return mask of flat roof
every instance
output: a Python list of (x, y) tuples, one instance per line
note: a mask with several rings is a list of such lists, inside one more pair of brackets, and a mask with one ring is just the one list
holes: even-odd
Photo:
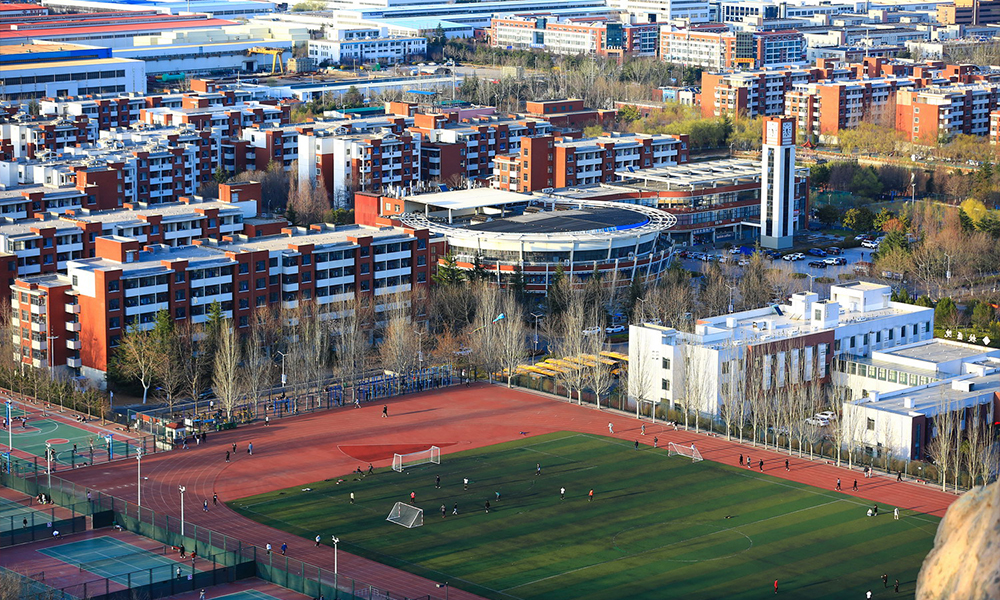
[(940, 363), (973, 358), (988, 353), (993, 349), (985, 346), (981, 347), (938, 339), (933, 339), (923, 343), (880, 352), (881, 354), (936, 363)]
[(42, 40), (32, 42), (4, 45), (3, 50), (3, 54), (8, 55), (61, 52), (66, 51), (92, 49), (103, 50), (103, 48), (93, 46), (64, 43), (49, 42)]
[(602, 230), (617, 230), (650, 222), (647, 216), (641, 213), (621, 208), (601, 207), (586, 207), (581, 209), (576, 209), (526, 213), (522, 215), (494, 219), (490, 221), (466, 226), (465, 229), (508, 233), (561, 233)]
[[(880, 394), (878, 400), (874, 402), (857, 401), (860, 406), (897, 413), (918, 413), (930, 416), (937, 414), (943, 403), (955, 411), (962, 406), (969, 407), (974, 399), (1000, 392), (1000, 373), (993, 373), (986, 376), (945, 379), (922, 388), (908, 388), (886, 394)], [(952, 382), (957, 380), (971, 382), (972, 391), (957, 390), (952, 387)], [(906, 399), (912, 400), (912, 407), (906, 407)]]
[(236, 252), (245, 251), (259, 251), (263, 250), (274, 251), (289, 249), (289, 245), (305, 245), (312, 244), (317, 246), (336, 245), (355, 245), (348, 237), (372, 237), (374, 241), (387, 241), (393, 238), (408, 238), (409, 236), (401, 229), (393, 227), (383, 227), (379, 228), (360, 225), (338, 225), (327, 227), (321, 230), (309, 230), (299, 227), (294, 228), (294, 236), (285, 234), (255, 238), (213, 246), (221, 250)]
[[(134, 64), (138, 62), (143, 62), (134, 59), (114, 58), (105, 58), (77, 60), (70, 57), (66, 60), (55, 62), (29, 63), (13, 65), (3, 65), (4, 70), (9, 72), (16, 71), (45, 69), (46, 68), (67, 68), (71, 65), (80, 67), (89, 66), (96, 66), (116, 64)], [(2, 38), (4, 32), (0, 32), (0, 38)]]
[(446, 210), (459, 210), (488, 207), (498, 205), (529, 202), (533, 199), (533, 195), (523, 194), (490, 188), (473, 188), (475, 189), (454, 190), (428, 194), (413, 195), (404, 197), (405, 201)]
[(214, 27), (237, 25), (235, 21), (219, 19), (199, 19), (195, 20), (154, 22), (114, 25), (100, 25), (77, 27), (25, 29), (0, 31), (0, 39), (47, 38), (70, 35), (81, 35), (97, 33), (126, 32), (135, 32), (135, 35), (142, 35), (143, 32), (152, 31)]

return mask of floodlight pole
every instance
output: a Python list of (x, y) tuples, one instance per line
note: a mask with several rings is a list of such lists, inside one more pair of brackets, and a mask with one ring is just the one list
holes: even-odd
[(178, 486), (179, 491), (180, 495), (180, 532), (181, 536), (184, 536), (184, 494), (187, 488), (183, 486)]
[(49, 492), (51, 493), (51, 467), (52, 447), (51, 443), (46, 442), (45, 446), (46, 446), (47, 475)]
[(286, 353), (279, 351), (276, 353), (280, 354), (282, 359), (281, 364), (281, 385), (283, 389), (286, 385), (285, 362)]
[(335, 535), (331, 537), (335, 552), (334, 557), (334, 572), (336, 578), (338, 575), (338, 545), (340, 540)]
[(446, 582), (442, 583), (437, 583), (436, 586), (438, 588), (444, 588), (445, 592), (445, 600), (448, 600), (449, 596), (449, 582)]
[(10, 398), (6, 401), (8, 432), (8, 448), (11, 453), (13, 449), (12, 440), (12, 431), (13, 427), (12, 416), (13, 402)]
[(137, 506), (141, 508), (141, 466), (142, 450), (138, 449), (136, 453), (137, 467)]
[(530, 316), (534, 318), (534, 337), (533, 344), (534, 354), (538, 355), (537, 354), (538, 350), (538, 323), (539, 319), (545, 317), (544, 313), (530, 313)]

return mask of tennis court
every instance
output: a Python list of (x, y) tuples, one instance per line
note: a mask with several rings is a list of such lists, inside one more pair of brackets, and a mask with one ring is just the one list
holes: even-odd
[(280, 600), (276, 597), (257, 590), (245, 590), (213, 598), (213, 600)]
[(112, 537), (103, 536), (37, 550), (38, 552), (69, 564), (77, 566), (81, 571), (86, 571), (108, 579), (125, 587), (135, 587), (169, 580), (173, 577), (178, 577), (178, 568), (181, 577), (185, 578), (200, 571), (189, 564), (178, 562), (165, 556), (168, 548), (164, 545), (157, 551), (147, 550)]
[[(29, 418), (25, 428), (17, 420), (12, 430), (14, 449), (44, 458), (47, 443), (51, 444), (56, 453), (55, 463), (72, 466), (92, 463), (96, 455), (98, 462), (105, 462), (108, 457), (108, 442), (104, 435), (76, 427), (56, 420), (43, 417)], [(130, 456), (135, 454), (135, 446), (129, 446), (127, 438), (117, 439), (112, 435), (111, 447), (112, 457)], [(73, 445), (77, 445), (77, 452), (73, 452)]]
[(6, 498), (0, 497), (0, 532), (5, 533), (13, 531), (17, 529), (26, 527), (24, 521), (27, 520), (27, 527), (44, 524), (53, 521), (52, 511), (38, 510)]

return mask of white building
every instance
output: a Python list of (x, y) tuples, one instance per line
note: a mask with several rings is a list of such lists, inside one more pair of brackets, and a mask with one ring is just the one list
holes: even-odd
[(146, 92), (146, 74), (144, 61), (111, 57), (110, 50), (77, 45), (61, 44), (33, 43), (4, 46), (5, 59), (0, 70), (0, 89), (5, 99), (26, 101), (47, 97), (60, 97), (96, 94)]
[(977, 418), (985, 425), (995, 422), (1000, 412), (1000, 350), (972, 344), (940, 339), (934, 339), (874, 353), (869, 358), (845, 354), (832, 365), (832, 384), (849, 389), (852, 397), (843, 403), (840, 423), (846, 440), (859, 446), (870, 456), (910, 459), (925, 459), (928, 445), (936, 434), (934, 419), (944, 410), (951, 412), (962, 411), (961, 427), (966, 433), (971, 429), (968, 419)]
[(694, 333), (684, 333), (671, 328), (649, 325), (630, 325), (629, 360), (630, 364), (629, 397), (647, 402), (664, 403), (670, 408), (691, 410), (706, 415), (719, 416), (726, 389), (737, 389), (742, 397), (751, 384), (775, 391), (813, 381), (828, 382), (830, 361), (843, 354), (869, 356), (875, 351), (931, 339), (933, 335), (933, 309), (890, 301), (891, 287), (871, 283), (856, 282), (831, 286), (831, 299), (820, 301), (816, 293), (799, 293), (792, 296), (790, 303), (702, 319), (696, 323)]
[(706, 0), (610, 0), (609, 5), (629, 14), (633, 22), (654, 22), (659, 23), (674, 20), (686, 20), (692, 23), (710, 22), (711, 18), (710, 2)]
[(421, 58), (427, 53), (427, 38), (416, 36), (390, 36), (384, 27), (379, 29), (347, 30), (339, 30), (335, 32), (336, 38), (323, 40), (312, 40), (308, 42), (309, 56), (319, 64), (325, 63), (336, 64), (363, 64), (368, 63), (393, 64), (411, 61), (415, 58)]
[(761, 229), (760, 240), (763, 247), (773, 249), (786, 249), (792, 247), (796, 220), (794, 205), (795, 175), (795, 120), (791, 118), (777, 117), (764, 117), (764, 136), (762, 152), (762, 170), (764, 175), (761, 182)]

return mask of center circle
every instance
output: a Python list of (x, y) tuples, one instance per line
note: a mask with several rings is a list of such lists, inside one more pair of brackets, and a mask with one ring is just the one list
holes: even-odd
[(667, 521), (622, 530), (613, 536), (612, 542), (614, 547), (627, 555), (650, 553), (655, 553), (658, 559), (674, 562), (693, 563), (724, 559), (748, 551), (753, 545), (752, 539), (738, 529), (716, 521)]
[(64, 438), (51, 438), (53, 439), (48, 439), (44, 442), (46, 443), (54, 445), (65, 444), (69, 443), (69, 440)]

